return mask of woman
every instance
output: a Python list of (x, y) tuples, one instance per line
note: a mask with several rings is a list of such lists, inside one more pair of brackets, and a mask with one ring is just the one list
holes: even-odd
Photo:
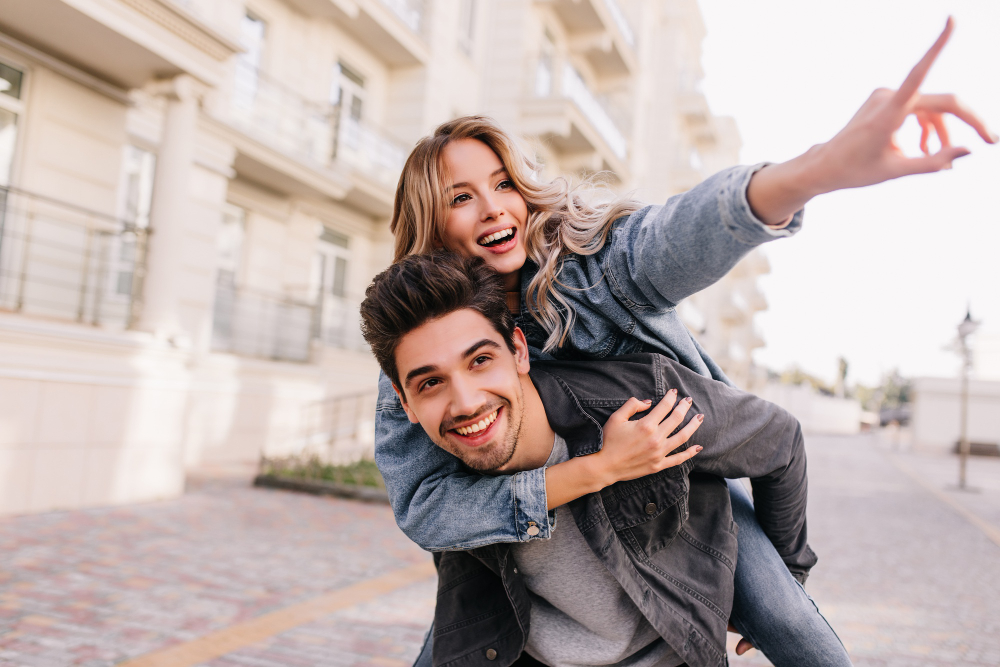
[[(951, 20), (938, 40), (897, 91), (877, 90), (837, 137), (784, 164), (728, 169), (662, 206), (646, 207), (624, 199), (592, 208), (560, 183), (539, 184), (530, 178), (534, 168), (505, 133), (485, 118), (462, 118), (442, 126), (411, 153), (399, 183), (392, 225), (398, 257), (440, 248), (481, 256), (506, 279), (513, 309), (522, 311), (518, 322), (539, 355), (592, 358), (647, 350), (663, 353), (706, 376), (727, 382), (720, 368), (702, 351), (673, 310), (680, 300), (715, 282), (755, 245), (794, 233), (801, 225), (801, 208), (816, 194), (944, 169), (968, 150), (950, 146), (941, 117), (949, 112), (974, 127), (989, 144), (997, 142), (982, 123), (950, 96), (920, 96), (918, 87), (951, 32)], [(432, 551), (548, 537), (551, 500), (574, 498), (551, 468), (495, 478), (469, 474), (408, 422), (386, 378), (381, 379), (375, 456), (387, 484), (398, 524), (415, 542)], [(812, 563), (783, 563), (757, 525), (750, 499), (739, 484), (730, 484), (734, 516), (740, 528), (733, 620), (738, 629), (777, 665), (836, 665), (851, 664), (837, 637), (787, 570)], [(893, 134), (910, 112), (916, 115), (924, 131), (925, 157), (905, 158), (894, 145)], [(926, 152), (926, 136), (936, 131), (943, 147), (933, 155)]]

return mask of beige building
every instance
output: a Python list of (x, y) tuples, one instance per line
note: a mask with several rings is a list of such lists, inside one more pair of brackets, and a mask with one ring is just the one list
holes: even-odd
[[(439, 123), (460, 114), (486, 112), (520, 135), (552, 175), (611, 170), (611, 187), (657, 202), (736, 160), (739, 139), (732, 119), (713, 118), (699, 89), (702, 24), (695, 0), (5, 0), (0, 16), (0, 512), (26, 512), (173, 497), (182, 492), (187, 472), (209, 468), (251, 470), (259, 457), (337, 440), (370, 441), (376, 368), (357, 331), (357, 306), (367, 283), (392, 258), (388, 225), (394, 186), (409, 146)], [(767, 262), (755, 252), (721, 285), (690, 300), (684, 315), (737, 381), (748, 377), (749, 351), (762, 343), (752, 327), (752, 312), (767, 307), (754, 284)]]

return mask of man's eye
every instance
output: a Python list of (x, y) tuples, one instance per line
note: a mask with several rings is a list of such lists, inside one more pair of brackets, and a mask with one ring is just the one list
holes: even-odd
[(440, 384), (440, 380), (432, 378), (425, 381), (418, 386), (418, 391), (422, 392), (427, 389), (431, 388), (439, 384)]
[(478, 366), (490, 361), (491, 357), (487, 355), (480, 355), (474, 359), (473, 365)]
[(471, 197), (467, 194), (463, 193), (458, 195), (452, 200), (451, 205), (454, 206), (458, 204), (463, 203), (471, 199)]

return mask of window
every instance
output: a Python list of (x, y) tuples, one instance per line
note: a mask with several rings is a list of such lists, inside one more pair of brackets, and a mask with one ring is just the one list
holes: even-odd
[(472, 56), (475, 31), (475, 5), (474, 0), (460, 0), (458, 34), (458, 43), (460, 48), (468, 55)]
[(261, 67), (265, 43), (266, 29), (266, 23), (248, 12), (243, 18), (241, 24), (240, 45), (245, 51), (238, 56), (234, 88), (234, 101), (237, 106), (248, 110), (253, 107), (258, 87), (259, 71)]
[(228, 287), (236, 287), (241, 261), (246, 229), (246, 210), (235, 206), (228, 206), (224, 212), (222, 222), (217, 239), (218, 257), (218, 284)]
[(132, 294), (135, 263), (137, 256), (137, 232), (141, 233), (149, 227), (149, 216), (152, 198), (155, 167), (155, 155), (148, 151), (130, 145), (125, 147), (122, 174), (120, 216), (131, 229), (127, 228), (117, 237), (111, 248), (112, 258), (110, 275), (112, 282), (110, 293), (126, 297)]
[(535, 86), (535, 94), (539, 97), (549, 97), (553, 92), (554, 55), (555, 51), (554, 41), (547, 28), (544, 32), (536, 71)]
[(362, 119), (365, 99), (364, 78), (342, 62), (334, 64), (330, 100), (332, 104), (341, 106), (343, 117), (360, 122)]
[(0, 186), (7, 186), (11, 184), (11, 174), (17, 141), (17, 124), (18, 118), (23, 109), (22, 95), (24, 75), (22, 71), (0, 62)]

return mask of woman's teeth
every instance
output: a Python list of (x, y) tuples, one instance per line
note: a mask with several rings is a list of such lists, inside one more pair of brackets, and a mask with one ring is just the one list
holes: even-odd
[(463, 436), (478, 432), (485, 429), (494, 422), (498, 414), (498, 409), (477, 423), (464, 427), (453, 429), (458, 433)]
[(507, 228), (479, 239), (478, 244), (482, 245), (486, 245), (510, 236), (514, 233), (514, 228)]

